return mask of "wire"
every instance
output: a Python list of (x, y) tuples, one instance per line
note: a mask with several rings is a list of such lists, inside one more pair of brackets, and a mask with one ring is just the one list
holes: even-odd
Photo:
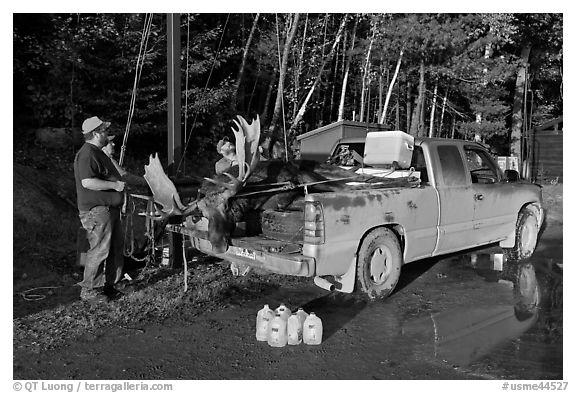
[(29, 294), (27, 293), (42, 289), (54, 289), (61, 288), (61, 286), (57, 286), (55, 287), (38, 287), (29, 289), (19, 293), (23, 298), (24, 300), (29, 301), (37, 301), (45, 299), (46, 297), (45, 295), (35, 294)]
[(153, 17), (153, 14), (146, 14), (144, 24), (144, 28), (142, 34), (138, 57), (137, 59), (135, 73), (134, 81), (126, 126), (120, 153), (119, 165), (122, 167), (124, 162), (126, 146), (130, 129), (131, 123), (135, 109), (136, 97), (138, 85), (140, 80), (144, 62), (146, 50), (151, 29)]
[[(185, 93), (184, 116), (184, 136), (185, 140), (188, 140), (187, 135), (187, 130), (188, 108), (188, 94), (189, 72), (189, 54), (190, 32), (190, 14), (187, 14), (187, 31), (186, 54), (186, 62), (185, 85)], [(185, 176), (185, 165), (183, 169), (183, 173)]]
[[(223, 28), (219, 43), (215, 55), (204, 89), (207, 90), (210, 81), (220, 50), (221, 46), (230, 16), (228, 13), (225, 24)], [(198, 113), (197, 111), (194, 117), (193, 123), (190, 129), (191, 131), (188, 137), (181, 157), (176, 170), (176, 174), (178, 173), (182, 164), (184, 160), (187, 149), (192, 135), (192, 131), (195, 127), (197, 121)]]

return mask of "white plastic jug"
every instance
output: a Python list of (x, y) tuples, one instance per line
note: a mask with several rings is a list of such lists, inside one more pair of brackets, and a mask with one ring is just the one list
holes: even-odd
[(300, 317), (296, 314), (292, 314), (289, 318), (287, 323), (288, 345), (298, 345), (302, 342), (303, 334), (303, 325), (300, 321)]
[(258, 311), (257, 315), (256, 324), (256, 337), (257, 341), (267, 341), (268, 329), (270, 323), (275, 316), (273, 311), (269, 307), (267, 303), (262, 309)]
[(299, 307), (296, 313), (296, 314), (298, 317), (303, 328), (303, 326), (304, 322), (309, 315), (309, 314), (304, 311), (303, 308)]
[(305, 319), (303, 330), (303, 340), (305, 344), (312, 345), (317, 345), (321, 344), (322, 340), (322, 333), (323, 331), (322, 322), (320, 318), (316, 316), (314, 312), (311, 312), (309, 316)]
[(281, 316), (278, 312), (272, 320), (269, 325), (267, 342), (270, 346), (275, 347), (284, 347), (287, 343), (287, 324), (285, 320)]
[(286, 307), (282, 302), (279, 307), (275, 310), (275, 313), (279, 313), (286, 323), (288, 320), (288, 319), (290, 316), (292, 314), (290, 309)]

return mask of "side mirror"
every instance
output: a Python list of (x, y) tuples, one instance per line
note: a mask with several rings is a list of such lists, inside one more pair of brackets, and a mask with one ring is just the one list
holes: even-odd
[(508, 169), (509, 170), (505, 170), (505, 177), (508, 182), (516, 182), (520, 179), (520, 175), (519, 174), (516, 170), (512, 170)]

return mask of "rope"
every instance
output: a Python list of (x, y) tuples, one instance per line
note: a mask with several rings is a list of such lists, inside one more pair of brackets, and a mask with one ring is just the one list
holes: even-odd
[(138, 57), (137, 60), (134, 81), (129, 109), (127, 122), (120, 154), (119, 165), (123, 166), (127, 141), (133, 116), (135, 110), (135, 106), (137, 90), (143, 67), (145, 55), (152, 24), (153, 14), (146, 14), (145, 18), (144, 27), (142, 34)]
[[(219, 43), (216, 52), (204, 89), (206, 90), (208, 87), (220, 50), (223, 40), (224, 36), (230, 16), (228, 13), (225, 24), (223, 28)], [(193, 123), (190, 129), (191, 131), (188, 137), (181, 157), (176, 170), (176, 173), (178, 173), (183, 162), (185, 157), (186, 152), (190, 142), (192, 134), (192, 130), (194, 129), (197, 122), (198, 113), (197, 111), (194, 117)]]
[(182, 239), (182, 251), (183, 257), (184, 277), (184, 292), (187, 292), (188, 288), (187, 277), (187, 265), (186, 254), (185, 249), (186, 251), (185, 244), (185, 239)]
[(38, 287), (29, 289), (19, 293), (23, 298), (24, 300), (29, 301), (37, 301), (45, 299), (46, 297), (45, 295), (35, 294), (29, 294), (27, 293), (42, 289), (54, 289), (61, 288), (61, 286), (57, 286), (55, 287)]

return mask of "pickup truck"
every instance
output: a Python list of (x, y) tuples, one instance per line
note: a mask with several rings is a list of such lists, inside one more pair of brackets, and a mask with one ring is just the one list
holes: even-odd
[(356, 290), (365, 293), (370, 299), (385, 298), (395, 289), (403, 265), (422, 259), (497, 243), (501, 246), (508, 260), (518, 260), (530, 257), (536, 247), (544, 216), (541, 187), (520, 180), (516, 171), (502, 172), (483, 145), (470, 141), (434, 138), (414, 138), (408, 167), (401, 170), (389, 166), (353, 167), (350, 171), (360, 169), (377, 177), (377, 172), (396, 175), (381, 177), (381, 181), (366, 183), (341, 181), (337, 191), (303, 186), (302, 197), (283, 210), (276, 209), (259, 212), (260, 229), (247, 231), (240, 222), (225, 253), (215, 253), (207, 236), (208, 225), (205, 219), (195, 222), (188, 217), (183, 224), (169, 224), (168, 230), (189, 235), (192, 246), (202, 252), (228, 261), (235, 265), (256, 267), (273, 273), (314, 278), (315, 283), (322, 288), (350, 293)]

